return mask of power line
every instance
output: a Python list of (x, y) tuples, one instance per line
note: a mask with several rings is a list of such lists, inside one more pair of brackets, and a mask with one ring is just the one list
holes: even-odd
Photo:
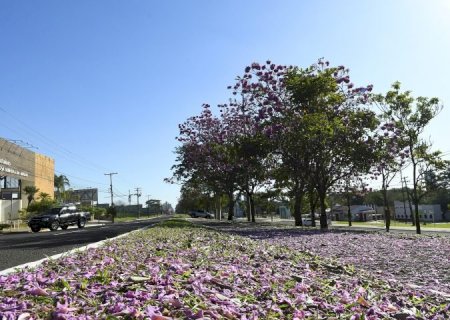
[[(89, 169), (100, 170), (102, 171), (106, 169), (101, 167), (80, 155), (74, 153), (73, 151), (69, 150), (55, 142), (55, 141), (47, 137), (42, 134), (7, 111), (4, 108), (0, 107), (0, 111), (4, 112), (6, 114), (14, 120), (23, 128), (22, 133), (8, 126), (3, 123), (2, 126), (7, 128), (22, 135), (26, 131), (31, 135), (36, 137), (37, 136), (39, 140), (49, 147), (49, 149), (52, 149), (68, 160), (81, 166), (87, 168), (86, 164), (90, 164)], [(81, 162), (74, 158), (74, 156), (79, 158), (83, 162)]]

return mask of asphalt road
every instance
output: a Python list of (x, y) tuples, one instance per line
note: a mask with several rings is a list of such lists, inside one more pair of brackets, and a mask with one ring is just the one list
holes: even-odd
[(93, 243), (103, 240), (112, 238), (125, 233), (141, 228), (150, 227), (162, 220), (167, 219), (166, 217), (160, 217), (154, 219), (123, 223), (108, 224), (101, 226), (97, 226), (87, 227), (83, 229), (76, 229), (60, 230), (52, 232), (26, 233), (0, 234), (0, 271), (26, 263), (36, 261), (46, 257), (61, 253)]

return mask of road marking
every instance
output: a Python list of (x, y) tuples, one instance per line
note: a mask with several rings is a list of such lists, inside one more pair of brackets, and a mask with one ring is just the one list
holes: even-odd
[(56, 236), (68, 234), (79, 232), (82, 230), (76, 230), (75, 231), (71, 231), (56, 233), (52, 235), (55, 236)]

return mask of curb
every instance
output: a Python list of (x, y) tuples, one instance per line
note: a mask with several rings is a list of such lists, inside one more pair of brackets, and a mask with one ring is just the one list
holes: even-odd
[(26, 268), (34, 268), (38, 266), (44, 262), (48, 260), (55, 260), (61, 257), (70, 255), (74, 253), (81, 252), (85, 251), (91, 248), (96, 248), (100, 247), (105, 243), (109, 241), (118, 239), (128, 235), (132, 233), (144, 230), (150, 227), (148, 226), (142, 228), (125, 233), (115, 237), (103, 240), (93, 243), (77, 248), (72, 249), (68, 251), (50, 256), (39, 260), (23, 264), (3, 270), (0, 270), (0, 276), (6, 276), (10, 274), (15, 272), (19, 272)]
[[(0, 235), (8, 235), (19, 234), (32, 233), (30, 229), (28, 227), (27, 230), (13, 231), (9, 231), (9, 229), (4, 229), (0, 231)], [(85, 226), (85, 228), (96, 227), (103, 226), (107, 224), (105, 223), (87, 223)], [(50, 230), (48, 229), (43, 229), (38, 232), (50, 232)], [(77, 228), (76, 225), (74, 226), (70, 226), (69, 229), (72, 229)]]

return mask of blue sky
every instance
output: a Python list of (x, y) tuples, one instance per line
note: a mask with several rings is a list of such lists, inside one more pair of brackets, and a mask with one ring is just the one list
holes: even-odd
[(212, 1), (208, 0), (174, 1), (86, 1), (23, 1), (1, 0), (0, 8), (0, 137), (21, 140), (38, 147), (37, 151), (55, 158), (57, 173), (68, 175), (73, 188), (96, 187), (100, 190), (100, 202), (108, 202), (108, 177), (103, 173), (118, 172), (113, 178), (116, 200), (127, 201), (128, 190), (141, 187), (144, 201), (148, 196), (176, 204), (179, 187), (163, 183), (163, 179), (171, 175), (179, 123), (199, 112), (202, 103), (219, 104), (227, 101), (229, 93), (226, 89), (250, 62), (270, 59), (276, 63), (306, 67), (323, 56), (334, 65), (342, 64), (350, 68), (352, 80), (358, 85), (374, 84), (374, 91), (385, 92), (396, 79), (416, 95), (435, 96), (442, 100), (444, 109), (428, 128), (425, 137), (430, 137), (436, 148), (450, 155), (450, 81), (450, 0), (314, 1)]

